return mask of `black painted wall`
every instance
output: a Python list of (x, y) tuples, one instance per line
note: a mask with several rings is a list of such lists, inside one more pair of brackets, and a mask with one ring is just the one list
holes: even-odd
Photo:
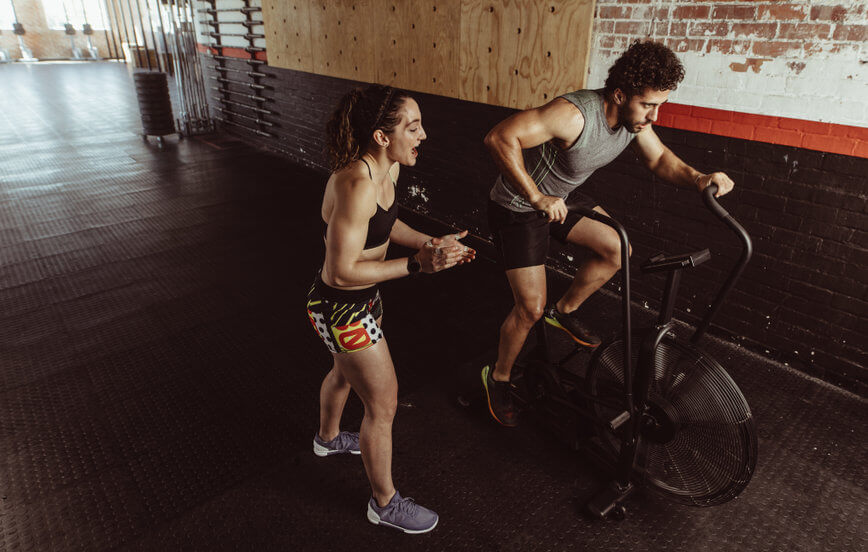
[[(725, 170), (736, 182), (736, 190), (722, 202), (754, 237), (755, 255), (727, 305), (719, 313), (714, 331), (764, 355), (775, 357), (793, 367), (864, 395), (868, 381), (866, 346), (868, 307), (866, 268), (868, 261), (868, 160), (864, 159), (658, 127), (659, 136), (677, 154), (701, 171)], [(595, 174), (582, 188), (627, 227), (634, 249), (634, 264), (659, 251), (674, 253), (710, 247), (713, 259), (684, 278), (677, 317), (695, 323), (739, 252), (737, 239), (706, 212), (697, 192), (654, 180), (628, 149), (618, 160)], [(481, 144), (486, 131), (513, 112), (509, 109), (417, 93), (429, 139), (422, 147), (418, 167), (402, 170), (401, 205), (427, 217), (489, 239), (485, 213), (486, 199), (497, 172)], [(272, 134), (268, 138), (235, 125), (224, 128), (256, 145), (279, 153), (300, 164), (327, 172), (322, 146), (325, 122), (342, 93), (362, 83), (264, 66), (267, 102), (256, 103), (242, 96), (251, 92), (245, 85), (228, 85), (239, 94), (224, 96), (242, 104), (261, 105), (273, 114), (259, 116), (274, 126), (257, 125), (251, 118), (236, 117), (234, 122)], [(655, 309), (663, 281), (659, 276), (637, 276), (633, 283), (638, 301)], [(555, 246), (550, 263), (561, 271), (574, 272), (582, 252)], [(227, 62), (229, 69), (249, 70), (247, 64), (240, 60)], [(246, 109), (234, 107), (239, 114), (250, 116)], [(206, 68), (215, 62), (204, 57)], [(617, 280), (608, 285), (616, 290)]]

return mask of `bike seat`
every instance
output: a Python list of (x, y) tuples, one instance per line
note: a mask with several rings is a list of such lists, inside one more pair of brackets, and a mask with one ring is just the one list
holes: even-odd
[(694, 267), (710, 259), (710, 252), (707, 248), (702, 250), (690, 253), (670, 256), (666, 256), (661, 253), (652, 257), (642, 264), (641, 269), (644, 273), (675, 270), (690, 266)]

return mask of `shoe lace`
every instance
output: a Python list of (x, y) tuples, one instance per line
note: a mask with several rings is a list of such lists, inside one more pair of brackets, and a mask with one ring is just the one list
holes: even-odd
[(338, 436), (338, 444), (341, 449), (350, 448), (354, 445), (357, 445), (359, 438), (358, 433), (348, 432), (341, 432)]
[(395, 505), (395, 509), (406, 514), (411, 517), (415, 516), (418, 511), (419, 506), (415, 502), (415, 500), (411, 497), (403, 497), (401, 501), (400, 501)]

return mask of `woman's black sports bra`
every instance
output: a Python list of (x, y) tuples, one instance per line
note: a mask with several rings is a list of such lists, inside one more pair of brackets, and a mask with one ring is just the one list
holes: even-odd
[[(398, 214), (397, 193), (397, 185), (393, 178), (392, 182), (396, 189), (395, 198), (392, 204), (388, 210), (384, 209), (377, 202), (377, 209), (375, 214), (369, 220), (366, 242), (363, 249), (370, 249), (384, 244), (389, 238), (393, 226)], [(373, 180), (371, 169), (367, 162), (363, 159), (360, 160), (368, 167), (369, 177)], [(324, 222), (323, 236), (325, 237), (327, 232), (328, 224)]]

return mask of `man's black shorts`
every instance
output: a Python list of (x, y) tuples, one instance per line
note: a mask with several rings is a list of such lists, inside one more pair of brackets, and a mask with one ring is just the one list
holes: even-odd
[[(512, 211), (494, 202), (489, 200), (488, 209), (489, 225), (499, 257), (506, 270), (531, 266), (544, 265), (548, 253), (549, 237), (552, 236), (565, 243), (569, 232), (583, 216), (570, 211), (564, 223), (550, 223), (536, 211), (524, 213)], [(574, 193), (570, 197), (570, 204), (580, 204), (590, 209), (598, 204), (588, 196)]]

